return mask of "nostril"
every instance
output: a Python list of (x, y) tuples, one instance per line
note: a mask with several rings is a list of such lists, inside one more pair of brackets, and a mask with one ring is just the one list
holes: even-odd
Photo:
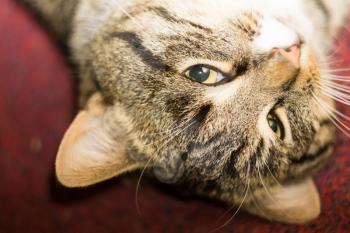
[(292, 45), (286, 48), (284, 48), (285, 51), (290, 52), (296, 48), (299, 48), (300, 49), (303, 43), (304, 42), (300, 39)]
[(295, 44), (285, 49), (278, 49), (278, 50), (282, 56), (291, 62), (295, 67), (295, 68), (300, 68), (300, 64), (301, 48), (301, 44)]
[(294, 47), (290, 47), (284, 50), (287, 52), (292, 52), (295, 47), (293, 46)]
[(302, 45), (299, 44), (293, 44), (293, 45), (285, 49), (283, 49), (287, 52), (292, 52), (298, 49), (300, 50), (300, 46)]

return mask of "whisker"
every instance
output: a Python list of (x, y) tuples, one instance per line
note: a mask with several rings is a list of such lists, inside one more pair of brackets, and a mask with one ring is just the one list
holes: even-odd
[(324, 88), (323, 93), (323, 94), (337, 101), (338, 102), (348, 106), (350, 106), (350, 99), (346, 99), (349, 98), (350, 98), (349, 96), (344, 96), (346, 97), (345, 99), (341, 93), (337, 93), (333, 91), (333, 92), (329, 90), (325, 90)]
[[(260, 165), (257, 166), (258, 172), (258, 174), (261, 182), (263, 186), (264, 190), (268, 195), (270, 199), (274, 202), (276, 202), (279, 207), (280, 200), (275, 199), (271, 193), (271, 191), (269, 191), (264, 181), (263, 180), (260, 170)], [(285, 216), (289, 216), (289, 214), (282, 209), (279, 208), (284, 215)], [(282, 186), (283, 185), (279, 186), (282, 187)], [(284, 201), (289, 201), (287, 200), (286, 200)]]
[(336, 109), (329, 106), (328, 104), (324, 103), (324, 106), (325, 104), (328, 108), (330, 112), (331, 111), (334, 114), (336, 119), (339, 120), (337, 119), (341, 118), (345, 120), (350, 122), (350, 117), (348, 116), (347, 116), (341, 112)]
[(266, 162), (267, 161), (262, 162), (264, 163), (264, 165), (268, 170), (271, 176), (278, 186), (282, 187), (282, 185), (273, 174), (268, 165)]
[[(327, 58), (333, 58), (337, 55), (340, 50), (340, 47), (338, 46), (333, 46), (333, 48), (327, 56)], [(331, 37), (334, 39), (336, 39), (336, 37), (334, 36)]]
[(350, 68), (334, 68), (339, 61), (337, 62), (332, 59), (332, 61), (330, 62), (325, 63), (321, 63), (320, 62), (319, 67), (320, 65), (319, 70), (324, 73), (331, 74), (329, 75), (344, 76), (342, 73), (350, 71)]
[(247, 173), (246, 175), (248, 180), (247, 183), (245, 193), (243, 199), (235, 212), (222, 226), (218, 227), (212, 231), (210, 232), (216, 232), (221, 229), (228, 225), (234, 218), (238, 213), (239, 211), (242, 207), (248, 195), (248, 193), (250, 189), (250, 175), (251, 177), (250, 171), (251, 169), (250, 164), (248, 161), (248, 166)]
[(350, 80), (350, 76), (343, 76), (339, 75), (329, 74), (327, 78), (323, 79), (329, 81), (336, 81), (349, 82)]
[(324, 84), (340, 86), (348, 88), (350, 88), (350, 87), (348, 83), (350, 81), (350, 77), (348, 80), (344, 79), (338, 79), (334, 78), (336, 79), (328, 78), (330, 79), (323, 79), (323, 80), (318, 82), (318, 84)]
[(129, 18), (136, 24), (139, 26), (143, 27), (144, 29), (145, 27), (145, 26), (141, 24), (141, 22), (135, 18), (135, 17), (131, 15), (119, 4), (117, 4), (118, 9)]
[(333, 90), (322, 90), (325, 92), (329, 94), (330, 96), (331, 97), (339, 102), (343, 103), (344, 104), (348, 105), (348, 102), (350, 98), (349, 95), (341, 93), (342, 92), (337, 92)]
[[(341, 62), (343, 61), (339, 59), (336, 60), (336, 58), (335, 60), (333, 56), (327, 56), (325, 60), (328, 60), (326, 61), (321, 62), (320, 61), (319, 66), (324, 67), (326, 67), (334, 66), (340, 63)], [(327, 67), (327, 72), (329, 70)]]
[[(229, 213), (235, 208), (235, 205), (232, 205), (229, 209), (222, 214), (215, 222), (218, 223)], [(223, 151), (223, 150), (224, 149), (220, 150)]]
[(326, 112), (328, 113), (332, 116), (336, 117), (334, 118), (337, 119), (338, 119), (338, 116), (348, 121), (350, 121), (350, 117), (348, 116), (347, 116), (339, 111), (335, 108), (330, 106), (322, 100), (321, 100), (313, 93), (312, 93), (315, 100), (316, 98), (317, 103), (322, 106), (324, 110), (328, 110), (330, 112)]
[(253, 201), (255, 206), (259, 209), (261, 213), (264, 213), (265, 218), (269, 219), (267, 220), (273, 220), (269, 218), (268, 214), (266, 214), (266, 210), (264, 210), (256, 199), (255, 195), (252, 193), (250, 189), (249, 190), (251, 197), (252, 195), (252, 199)]
[[(341, 121), (337, 120), (337, 118), (333, 116), (331, 116), (330, 119), (335, 126), (343, 133), (348, 137), (350, 137), (350, 133), (348, 132), (344, 129), (341, 127), (345, 127)], [(349, 130), (348, 128), (347, 130)]]
[(349, 89), (345, 87), (331, 86), (327, 84), (326, 84), (318, 86), (322, 91), (325, 91), (329, 93), (330, 94), (334, 94), (336, 96), (344, 96), (342, 97), (347, 98), (346, 96), (350, 97), (350, 89)]
[[(320, 85), (318, 87), (322, 90), (323, 94), (324, 94), (329, 97), (336, 100), (337, 101), (346, 105), (349, 105), (350, 97), (350, 93), (349, 95), (343, 92), (338, 91), (331, 88), (326, 88)], [(342, 113), (335, 108), (330, 106), (326, 103), (323, 101), (319, 100), (315, 94), (313, 93), (314, 98), (317, 98), (317, 100), (322, 102), (324, 106), (325, 104), (331, 112), (333, 112), (340, 117), (348, 121), (350, 121), (350, 117)]]
[(325, 84), (318, 86), (322, 89), (324, 88), (322, 87), (330, 88), (328, 89), (339, 91), (345, 94), (350, 94), (350, 87), (349, 87), (346, 85), (337, 84), (333, 83), (323, 83)]
[(330, 71), (335, 72), (339, 72), (350, 71), (350, 68), (331, 68)]
[[(338, 118), (335, 114), (335, 112), (339, 114), (343, 114), (338, 111), (335, 109), (330, 107), (316, 96), (313, 92), (313, 100), (315, 100), (316, 104), (317, 104), (329, 115), (330, 119), (335, 126), (342, 132), (347, 136), (350, 137), (350, 133), (346, 131), (346, 130), (350, 131), (348, 127), (340, 120)], [(346, 117), (348, 118), (348, 117), (344, 115)], [(345, 128), (342, 128), (343, 127)]]
[(140, 216), (142, 215), (141, 212), (139, 202), (139, 197), (138, 199), (139, 195), (138, 196), (141, 183), (142, 178), (146, 170), (151, 162), (154, 158), (152, 156), (147, 162), (141, 172), (138, 180), (135, 192), (136, 192), (135, 195), (135, 203), (138, 215)]
[(328, 81), (337, 81), (341, 82), (346, 83), (350, 82), (350, 77), (349, 79), (335, 78), (330, 78), (326, 81), (330, 80)]
[[(135, 194), (135, 202), (137, 211), (140, 216), (141, 214), (141, 213), (138, 199), (141, 182), (143, 176), (146, 170), (154, 158), (155, 157), (151, 157), (147, 162), (145, 165), (145, 166), (140, 174), (137, 184)], [(160, 151), (162, 149), (178, 136), (180, 134), (193, 124), (195, 122), (191, 122), (191, 124), (189, 124), (184, 128), (179, 130), (169, 137), (169, 139), (162, 144), (157, 150), (158, 151)], [(188, 120), (181, 125), (186, 124), (191, 120)]]

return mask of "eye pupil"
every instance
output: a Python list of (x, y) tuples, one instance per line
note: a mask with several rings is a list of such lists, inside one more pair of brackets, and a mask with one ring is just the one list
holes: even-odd
[(195, 66), (192, 68), (191, 69), (188, 75), (196, 81), (201, 83), (206, 81), (209, 78), (210, 74), (210, 69), (203, 66)]
[(281, 139), (283, 140), (284, 136), (284, 130), (283, 125), (280, 120), (274, 113), (270, 113), (267, 117), (267, 121), (269, 126), (274, 133)]
[(272, 131), (276, 133), (278, 130), (278, 122), (274, 119), (268, 119), (268, 121), (269, 125), (272, 130)]

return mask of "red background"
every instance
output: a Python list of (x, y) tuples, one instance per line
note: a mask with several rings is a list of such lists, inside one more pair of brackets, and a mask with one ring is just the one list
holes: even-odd
[[(63, 232), (67, 233), (90, 232), (100, 233), (111, 232), (167, 232), (171, 233), (194, 232), (209, 232), (222, 223), (217, 221), (225, 212), (225, 208), (216, 204), (194, 199), (184, 200), (157, 189), (142, 189), (139, 196), (141, 215), (137, 212), (135, 205), (135, 187), (117, 179), (83, 190), (68, 190), (57, 185), (53, 176), (53, 167), (55, 154), (61, 138), (75, 113), (74, 74), (71, 70), (64, 55), (48, 34), (33, 18), (27, 11), (11, 0), (1, 0), (0, 9), (0, 233), (17, 233)], [(321, 217), (308, 225), (298, 226), (288, 226), (265, 221), (241, 212), (225, 227), (219, 232), (350, 232), (350, 174), (349, 139), (339, 132), (336, 151), (326, 167), (315, 177), (322, 197), (323, 209)], [(340, 67), (350, 67), (350, 33), (345, 30), (337, 43), (334, 56)], [(349, 115), (350, 109), (340, 106), (343, 112)]]

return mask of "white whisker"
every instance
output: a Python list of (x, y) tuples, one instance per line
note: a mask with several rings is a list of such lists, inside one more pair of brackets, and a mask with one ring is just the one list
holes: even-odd
[(276, 183), (278, 186), (282, 187), (282, 185), (273, 174), (268, 165), (266, 162), (267, 161), (264, 161), (264, 165), (268, 170), (273, 179)]
[(139, 26), (144, 28), (145, 26), (142, 25), (140, 21), (135, 18), (135, 17), (131, 15), (122, 7), (121, 6), (120, 4), (117, 4), (118, 9), (129, 18), (136, 24)]
[(244, 195), (244, 196), (240, 204), (234, 214), (221, 226), (216, 228), (212, 231), (210, 232), (216, 232), (229, 224), (232, 220), (237, 215), (239, 211), (242, 207), (248, 195), (248, 193), (250, 189), (250, 175), (251, 177), (250, 171), (251, 169), (249, 161), (248, 162), (248, 167), (246, 177), (247, 175), (247, 182), (246, 189)]
[(314, 98), (317, 100), (317, 104), (318, 103), (326, 110), (330, 111), (332, 113), (331, 115), (335, 117), (337, 120), (340, 117), (345, 120), (349, 121), (350, 123), (350, 117), (348, 116), (347, 116), (339, 111), (335, 108), (330, 106), (322, 100), (319, 98), (313, 93)]
[[(269, 191), (264, 181), (263, 180), (260, 170), (260, 165), (257, 166), (258, 172), (258, 174), (261, 182), (265, 191), (268, 195), (271, 200), (272, 201), (276, 203), (278, 207), (279, 203), (280, 205), (280, 200), (278, 200), (275, 198), (273, 196), (270, 190)], [(281, 211), (284, 215), (285, 216), (289, 216), (287, 212), (286, 212), (282, 209), (280, 209)], [(287, 200), (282, 200), (285, 201), (289, 201)], [(264, 163), (263, 163), (263, 164), (267, 165)]]
[[(140, 174), (137, 184), (135, 194), (135, 202), (137, 211), (140, 216), (141, 214), (141, 213), (138, 200), (139, 192), (142, 178), (146, 170), (154, 159), (154, 157), (151, 157), (147, 162), (145, 165), (145, 166)], [(193, 124), (195, 122), (191, 122), (191, 124), (189, 124), (185, 127), (176, 131), (172, 134), (171, 135), (168, 140), (165, 141), (157, 150), (159, 151), (165, 147), (170, 142), (174, 139), (180, 134)], [(180, 126), (174, 128), (178, 128), (190, 122), (190, 120), (188, 120), (182, 124), (180, 124)]]
[(313, 93), (312, 93), (314, 98), (313, 99), (316, 103), (317, 104), (329, 115), (330, 119), (335, 126), (342, 132), (347, 136), (350, 137), (350, 133), (349, 132), (350, 130), (348, 126), (344, 124), (341, 120), (339, 120), (337, 115), (334, 113), (336, 113), (342, 116), (345, 116), (345, 118), (349, 118), (335, 109), (330, 107), (328, 104), (324, 103), (325, 102), (321, 100)]
[(350, 71), (350, 68), (333, 68), (329, 70), (332, 72), (339, 72)]
[(338, 102), (348, 106), (350, 106), (350, 99), (347, 98), (350, 98), (348, 95), (344, 95), (340, 93), (338, 93), (334, 91), (323, 89), (323, 94), (337, 101)]
[(347, 80), (349, 80), (350, 78), (350, 76), (346, 75), (342, 75), (338, 73), (330, 73), (329, 76), (331, 79)]
[(333, 77), (329, 77), (329, 78), (322, 80), (325, 81), (338, 81), (346, 83), (350, 82), (350, 78), (342, 78), (334, 76)]
[(323, 84), (331, 86), (337, 86), (341, 87), (348, 88), (350, 89), (350, 85), (347, 83), (350, 81), (350, 77), (348, 80), (342, 79), (332, 78), (328, 78), (330, 79), (323, 79), (323, 80), (318, 82), (319, 84)]
[(135, 203), (137, 211), (137, 214), (138, 212), (139, 216), (141, 216), (141, 212), (139, 203), (138, 199), (139, 200), (138, 196), (142, 178), (146, 170), (150, 164), (153, 159), (153, 157), (151, 157), (147, 162), (141, 172), (138, 180), (135, 192)]
[(347, 94), (345, 93), (349, 93), (350, 95), (350, 87), (346, 85), (343, 85), (332, 82), (330, 83), (325, 83), (327, 82), (323, 83), (323, 85), (318, 86), (322, 89), (324, 87), (329, 88), (333, 90), (342, 91), (340, 92)]

